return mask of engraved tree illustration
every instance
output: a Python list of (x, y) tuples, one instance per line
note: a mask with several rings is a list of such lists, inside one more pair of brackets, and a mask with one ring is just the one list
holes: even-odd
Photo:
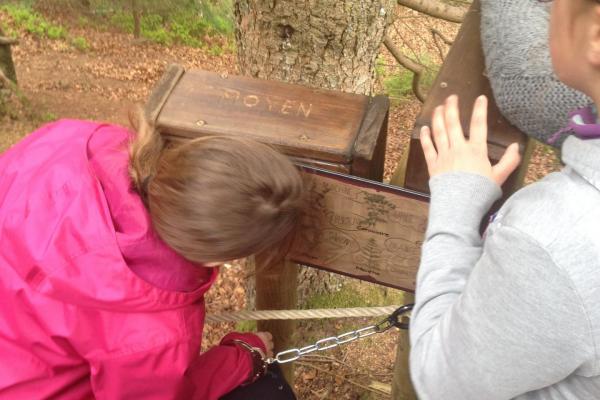
[(374, 273), (378, 274), (381, 273), (382, 267), (384, 249), (379, 246), (374, 238), (370, 238), (362, 249), (359, 255), (354, 259), (359, 267), (365, 271), (362, 272)]
[(361, 229), (375, 228), (376, 224), (379, 222), (383, 223), (387, 221), (390, 212), (396, 208), (394, 204), (390, 202), (382, 195), (363, 192), (363, 196), (368, 207), (368, 212), (367, 217), (358, 223), (358, 228)]
[(326, 198), (332, 189), (331, 185), (326, 182), (320, 182), (317, 178), (308, 176), (304, 180), (305, 187), (308, 197), (307, 203), (308, 207), (300, 222), (300, 225), (297, 234), (301, 239), (305, 246), (305, 251), (310, 251), (317, 247), (321, 240), (321, 236), (320, 232), (324, 229), (323, 225), (326, 218), (325, 212), (326, 210)]

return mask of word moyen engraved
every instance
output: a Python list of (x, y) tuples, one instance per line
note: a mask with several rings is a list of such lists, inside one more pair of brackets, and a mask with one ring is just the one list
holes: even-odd
[(271, 112), (284, 115), (289, 115), (302, 116), (305, 118), (309, 118), (314, 104), (309, 103), (307, 104), (298, 100), (276, 98), (269, 96), (261, 96), (254, 94), (247, 94), (235, 89), (225, 88), (222, 92), (221, 99), (224, 101), (236, 104), (240, 104), (247, 108), (256, 108), (265, 109)]

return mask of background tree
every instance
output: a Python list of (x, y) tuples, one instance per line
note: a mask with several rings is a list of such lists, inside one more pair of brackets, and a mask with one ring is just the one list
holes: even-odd
[(17, 39), (10, 38), (5, 36), (3, 31), (0, 27), (0, 118), (11, 112), (11, 98), (19, 94), (18, 89), (16, 85), (17, 81), (17, 77), (12, 55), (11, 46), (17, 43)]
[(5, 77), (15, 83), (17, 82), (16, 72), (12, 56), (11, 46), (17, 43), (17, 39), (10, 38), (5, 36), (3, 31), (0, 27), (0, 69)]

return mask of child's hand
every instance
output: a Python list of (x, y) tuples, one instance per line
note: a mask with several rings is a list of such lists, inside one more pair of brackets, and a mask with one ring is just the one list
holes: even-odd
[(520, 163), (520, 157), (517, 143), (511, 144), (497, 164), (493, 167), (488, 159), (487, 148), (487, 100), (486, 96), (480, 96), (475, 102), (470, 129), (470, 137), (468, 141), (464, 136), (459, 118), (458, 96), (449, 96), (444, 105), (436, 107), (433, 116), (433, 138), (435, 142), (435, 148), (432, 141), (430, 127), (422, 127), (420, 135), (420, 139), (429, 171), (430, 177), (447, 172), (456, 171), (470, 172), (488, 177), (501, 186)]
[(272, 358), (273, 356), (273, 351), (274, 347), (272, 334), (268, 332), (257, 332), (256, 335), (261, 339), (264, 344), (267, 351), (266, 357), (268, 358)]

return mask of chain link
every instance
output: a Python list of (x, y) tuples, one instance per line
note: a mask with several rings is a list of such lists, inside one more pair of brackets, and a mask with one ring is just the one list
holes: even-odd
[(401, 329), (408, 329), (408, 319), (414, 306), (412, 303), (399, 308), (386, 319), (375, 325), (368, 326), (364, 328), (352, 331), (336, 336), (329, 337), (319, 340), (313, 344), (299, 349), (295, 348), (279, 352), (275, 357), (264, 360), (268, 364), (272, 364), (276, 363), (283, 364), (295, 361), (308, 354), (318, 351), (323, 351), (373, 335), (385, 332), (393, 327)]

